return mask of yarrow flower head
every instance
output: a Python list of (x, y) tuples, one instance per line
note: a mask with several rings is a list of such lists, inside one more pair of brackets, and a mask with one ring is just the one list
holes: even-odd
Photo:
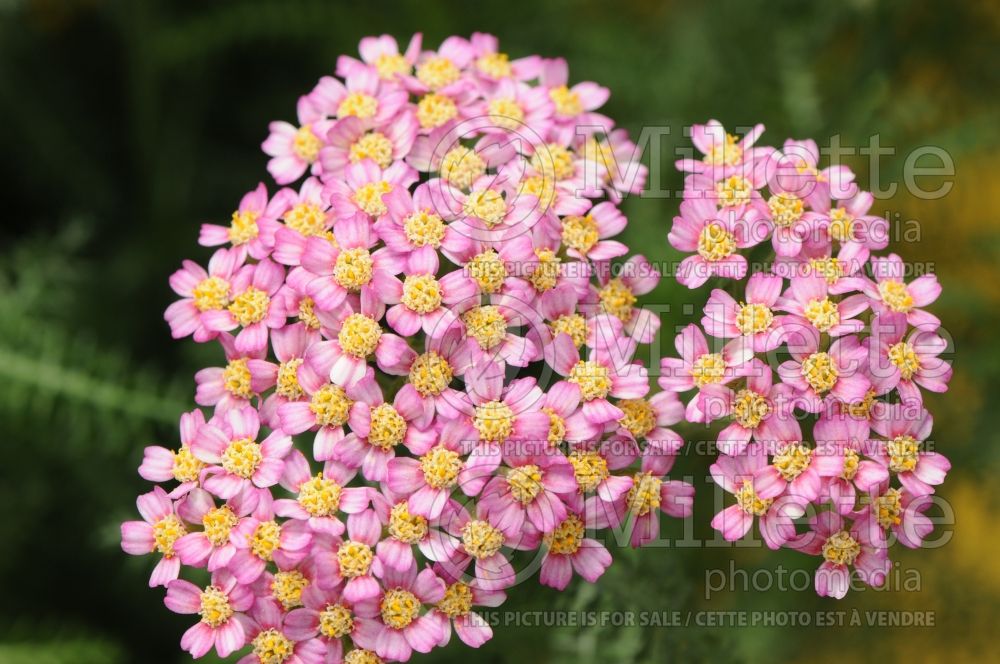
[(479, 647), (493, 635), (474, 607), (499, 605), (533, 556), (541, 556), (540, 583), (562, 589), (576, 575), (595, 582), (613, 561), (601, 529), (626, 527), (635, 546), (655, 539), (661, 515), (689, 516), (693, 486), (666, 477), (683, 442), (669, 427), (680, 419), (682, 406), (672, 393), (653, 395), (637, 348), (653, 341), (660, 322), (640, 301), (659, 283), (659, 271), (616, 238), (627, 227), (623, 198), (642, 189), (647, 172), (626, 133), (598, 111), (611, 93), (594, 82), (572, 82), (565, 60), (508, 56), (494, 36), (478, 33), (429, 48), (418, 34), (403, 47), (389, 35), (361, 39), (359, 57), (345, 56), (297, 102), (293, 122), (274, 121), (262, 146), (275, 187), (262, 182), (240, 200), (229, 222), (202, 225), (198, 243), (214, 249), (205, 266), (186, 260), (169, 281), (178, 298), (165, 312), (173, 336), (207, 344), (216, 354), (196, 375), (195, 410), (181, 416), (178, 447), (148, 446), (139, 473), (158, 485), (137, 499), (141, 519), (122, 524), (122, 548), (129, 554), (155, 556), (150, 586), (165, 586), (169, 609), (198, 617), (180, 643), (192, 655), (243, 653), (243, 663), (403, 661), (446, 644), (453, 631), (467, 646)]

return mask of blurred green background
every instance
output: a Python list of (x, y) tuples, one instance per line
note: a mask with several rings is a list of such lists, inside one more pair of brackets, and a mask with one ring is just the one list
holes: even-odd
[[(752, 548), (690, 548), (616, 552), (616, 564), (596, 586), (575, 585), (563, 593), (521, 585), (505, 608), (613, 610), (933, 610), (934, 628), (499, 628), (495, 639), (475, 654), (457, 643), (418, 661), (565, 662), (757, 661), (762, 658), (814, 662), (900, 658), (951, 662), (994, 659), (1000, 576), (998, 550), (1000, 365), (1000, 278), (1000, 5), (994, 0), (958, 2), (655, 2), (337, 3), (301, 0), (182, 2), (162, 0), (0, 0), (0, 172), (4, 183), (0, 259), (0, 415), (4, 456), (0, 468), (0, 663), (182, 662), (178, 638), (190, 620), (170, 614), (145, 583), (152, 561), (126, 557), (118, 547), (118, 522), (134, 517), (133, 497), (147, 488), (135, 473), (144, 444), (176, 441), (175, 418), (192, 404), (193, 372), (216, 357), (192, 342), (172, 342), (161, 314), (172, 298), (166, 279), (185, 256), (204, 261), (210, 253), (195, 244), (201, 221), (226, 219), (241, 195), (267, 176), (259, 147), (270, 119), (294, 119), (294, 101), (365, 35), (388, 32), (403, 40), (419, 29), (431, 47), (452, 33), (494, 32), (512, 58), (535, 52), (568, 58), (573, 80), (597, 80), (613, 90), (606, 112), (635, 135), (645, 125), (670, 125), (662, 161), (667, 186), (681, 184), (670, 165), (683, 126), (715, 116), (728, 126), (766, 122), (765, 144), (840, 133), (846, 146), (864, 144), (873, 133), (898, 152), (881, 163), (881, 182), (900, 181), (905, 154), (918, 145), (940, 145), (954, 157), (957, 173), (950, 194), (928, 202), (901, 191), (875, 208), (921, 222), (921, 241), (900, 248), (907, 260), (932, 262), (946, 290), (934, 309), (956, 342), (955, 376), (949, 394), (929, 397), (938, 449), (951, 457), (955, 467), (942, 493), (957, 513), (952, 542), (936, 550), (899, 553), (900, 574), (921, 573), (920, 591), (861, 592), (837, 604), (804, 591), (731, 590), (705, 599), (706, 569), (814, 569), (815, 558)], [(631, 221), (624, 240), (657, 261), (677, 258), (664, 239), (678, 201), (632, 198), (623, 206)], [(667, 280), (645, 302), (672, 304), (666, 329), (691, 321), (680, 304), (705, 300)], [(712, 488), (701, 480), (695, 535), (708, 535)], [(704, 476), (708, 460), (693, 456), (680, 460), (677, 473)], [(868, 160), (852, 160), (862, 184), (868, 182)]]

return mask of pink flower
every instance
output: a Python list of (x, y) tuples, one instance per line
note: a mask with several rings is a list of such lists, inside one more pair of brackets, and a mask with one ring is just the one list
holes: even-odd
[(289, 630), (284, 626), (284, 616), (278, 603), (273, 601), (257, 600), (250, 611), (253, 621), (246, 633), (253, 651), (239, 659), (236, 664), (271, 664), (275, 659), (275, 652), (280, 653), (282, 664), (323, 664), (327, 650), (324, 644), (315, 639), (295, 641), (288, 634)]
[(342, 173), (348, 164), (357, 163), (365, 159), (370, 159), (383, 169), (388, 168), (392, 163), (405, 157), (410, 151), (419, 129), (417, 119), (412, 111), (402, 111), (383, 124), (373, 125), (355, 116), (343, 118), (335, 123), (328, 133), (326, 144), (320, 151), (319, 156), (323, 171), (325, 175)]
[(912, 404), (892, 404), (886, 406), (878, 417), (873, 420), (872, 428), (886, 440), (874, 441), (877, 452), (875, 459), (898, 477), (899, 481), (910, 495), (918, 497), (934, 493), (934, 487), (942, 483), (951, 466), (947, 458), (937, 452), (921, 450), (921, 444), (930, 434), (933, 423), (931, 415), (924, 409), (915, 410)]
[(499, 45), (498, 40), (494, 35), (476, 32), (471, 35), (470, 44), (474, 58), (469, 67), (474, 68), (477, 76), (487, 83), (504, 80), (511, 77), (519, 81), (526, 81), (538, 77), (541, 61), (540, 56), (529, 56), (509, 61), (508, 55), (499, 51)]
[[(664, 358), (661, 362), (661, 375), (658, 380), (659, 386), (666, 391), (675, 392), (685, 392), (697, 387), (701, 391), (705, 386), (717, 384), (724, 385), (741, 376), (748, 370), (746, 363), (753, 354), (748, 344), (742, 339), (735, 339), (727, 343), (721, 352), (711, 352), (707, 339), (701, 330), (696, 324), (689, 324), (675, 338), (675, 346), (680, 358)], [(698, 400), (697, 396), (688, 403), (687, 418), (691, 421), (700, 421), (703, 416), (698, 410)]]
[(400, 75), (409, 75), (420, 52), (422, 41), (422, 33), (416, 33), (411, 39), (405, 51), (401, 53), (397, 42), (393, 36), (384, 34), (378, 37), (363, 37), (359, 43), (360, 61), (350, 56), (339, 56), (337, 63), (336, 75), (346, 78), (359, 68), (367, 68), (374, 71), (384, 84), (398, 84)]
[(394, 358), (390, 355), (398, 345), (400, 340), (397, 336), (385, 332), (379, 323), (385, 312), (385, 305), (379, 300), (364, 298), (361, 303), (360, 312), (355, 313), (349, 308), (338, 312), (339, 322), (331, 331), (336, 338), (314, 344), (308, 349), (304, 365), (318, 376), (328, 376), (334, 384), (347, 388), (362, 380), (369, 370), (368, 358), (374, 355), (379, 366), (390, 365)]
[(164, 316), (171, 329), (172, 337), (177, 339), (192, 335), (195, 341), (201, 343), (209, 341), (216, 337), (218, 332), (206, 326), (206, 314), (223, 311), (231, 304), (233, 277), (243, 260), (238, 252), (221, 249), (212, 254), (207, 271), (192, 261), (184, 261), (183, 267), (170, 276), (170, 287), (183, 298), (171, 304), (167, 309)]
[(194, 455), (191, 448), (199, 428), (205, 424), (204, 414), (198, 408), (181, 415), (179, 426), (181, 446), (175, 451), (159, 446), (149, 446), (145, 448), (143, 459), (138, 471), (142, 478), (152, 482), (164, 482), (175, 480), (180, 483), (168, 495), (173, 498), (178, 498), (197, 486), (205, 464)]
[(326, 589), (345, 583), (342, 593), (343, 598), (353, 604), (378, 597), (380, 592), (379, 584), (372, 573), (382, 576), (382, 561), (374, 553), (374, 548), (380, 539), (382, 526), (376, 513), (371, 509), (349, 515), (347, 519), (347, 527), (348, 539), (341, 541), (335, 538), (329, 545), (324, 542), (324, 548), (314, 552), (318, 579), (320, 587)]
[(836, 302), (831, 296), (830, 286), (826, 278), (820, 275), (792, 277), (790, 286), (777, 303), (776, 309), (792, 314), (781, 322), (786, 336), (796, 335), (800, 338), (811, 338), (810, 343), (818, 343), (820, 335), (824, 334), (833, 337), (859, 333), (865, 326), (864, 321), (854, 318), (869, 308), (866, 296), (858, 292)]
[(210, 247), (229, 243), (232, 247), (232, 252), (236, 261), (241, 264), (248, 256), (259, 260), (267, 257), (273, 246), (275, 233), (279, 227), (277, 220), (285, 204), (285, 195), (277, 195), (269, 201), (265, 183), (260, 183), (256, 189), (244, 195), (237, 210), (233, 212), (230, 227), (211, 224), (202, 224), (199, 240), (199, 244)]
[(353, 603), (342, 597), (341, 589), (337, 588), (324, 589), (312, 582), (302, 591), (301, 598), (303, 606), (287, 613), (284, 618), (284, 632), (292, 641), (305, 642), (312, 640), (324, 645), (326, 661), (341, 661), (344, 637), (349, 637), (353, 640), (359, 628), (353, 613)]
[[(543, 354), (537, 343), (542, 342), (537, 333), (541, 325), (536, 312), (521, 297), (525, 294), (521, 291), (510, 294), (497, 294), (490, 297), (490, 304), (481, 305), (479, 295), (472, 295), (456, 303), (448, 315), (459, 315), (454, 324), (459, 326), (464, 336), (470, 364), (475, 365), (490, 363), (523, 367), (539, 359)], [(439, 325), (432, 331), (432, 337), (444, 337), (450, 333), (450, 328)], [(510, 328), (526, 328), (528, 337), (522, 337)]]
[(320, 345), (316, 344), (309, 349), (303, 365), (299, 367), (299, 385), (307, 399), (289, 401), (278, 406), (277, 415), (281, 431), (290, 435), (297, 435), (309, 430), (316, 431), (313, 448), (313, 456), (318, 461), (332, 460), (335, 447), (345, 436), (343, 425), (347, 423), (353, 403), (364, 394), (358, 382), (345, 388), (331, 383), (327, 380), (328, 368), (323, 376), (311, 369), (309, 353)]
[(274, 510), (278, 516), (305, 521), (314, 532), (322, 532), (334, 536), (342, 535), (344, 526), (337, 515), (339, 511), (348, 514), (360, 512), (368, 507), (371, 499), (369, 487), (348, 487), (356, 472), (336, 462), (326, 461), (320, 474), (312, 475), (307, 458), (300, 452), (294, 449), (287, 458), (281, 484), (287, 490), (298, 495), (293, 499), (279, 499), (274, 502)]
[(947, 391), (953, 368), (938, 356), (947, 349), (947, 341), (933, 331), (914, 330), (906, 337), (908, 327), (905, 315), (901, 313), (887, 312), (875, 316), (871, 323), (871, 336), (867, 341), (869, 350), (870, 378), (877, 394), (882, 395), (897, 390), (903, 403), (922, 403), (920, 387), (938, 393)]
[(889, 547), (888, 534), (892, 533), (900, 543), (908, 548), (919, 549), (923, 541), (933, 531), (933, 521), (923, 512), (933, 503), (930, 495), (914, 496), (905, 489), (889, 488), (887, 482), (877, 487), (873, 487), (868, 496), (869, 502), (856, 513), (855, 527), (875, 546), (883, 549)]
[[(509, 79), (504, 79), (483, 92), (481, 100), (470, 105), (469, 112), (478, 120), (483, 134), (503, 139), (519, 139), (542, 140), (549, 132), (551, 126), (554, 107), (546, 89), (541, 87), (534, 87)], [(531, 134), (526, 137), (526, 128), (530, 128)]]
[(251, 401), (267, 390), (275, 386), (279, 370), (278, 366), (264, 359), (267, 354), (265, 349), (246, 354), (238, 352), (235, 347), (235, 340), (229, 333), (219, 333), (218, 339), (225, 353), (227, 363), (225, 367), (209, 367), (198, 371), (195, 375), (196, 389), (195, 400), (199, 405), (214, 407), (215, 414), (222, 414), (234, 408), (241, 408), (251, 405)]
[(865, 281), (864, 292), (870, 298), (872, 308), (877, 312), (892, 312), (906, 314), (907, 321), (913, 326), (923, 330), (932, 331), (940, 327), (940, 319), (920, 308), (929, 305), (937, 299), (942, 289), (935, 275), (927, 274), (918, 277), (908, 284), (903, 280), (908, 270), (899, 255), (891, 254), (887, 258), (872, 257), (871, 263), (876, 282)]
[(164, 602), (171, 611), (182, 614), (200, 614), (201, 620), (185, 632), (181, 640), (181, 647), (195, 658), (200, 658), (214, 647), (219, 657), (227, 657), (247, 644), (247, 632), (253, 627), (253, 623), (243, 612), (249, 610), (254, 602), (253, 592), (247, 587), (240, 584), (228, 570), (222, 569), (212, 573), (211, 584), (203, 589), (185, 580), (175, 580), (170, 582)]
[(375, 651), (378, 655), (391, 661), (407, 661), (414, 650), (423, 653), (430, 652), (443, 638), (440, 622), (428, 614), (420, 615), (422, 605), (433, 605), (445, 598), (446, 584), (429, 568), (419, 571), (415, 562), (410, 568), (402, 572), (386, 567), (381, 574), (384, 589), (377, 600), (362, 602), (356, 606), (358, 628), (354, 640), (358, 646)]
[(207, 566), (209, 573), (224, 568), (229, 564), (237, 550), (232, 538), (233, 530), (258, 507), (260, 500), (258, 492), (251, 490), (243, 490), (218, 507), (210, 493), (202, 489), (194, 489), (178, 507), (178, 513), (189, 523), (202, 525), (203, 530), (186, 534), (175, 542), (175, 549), (182, 564), (194, 567)]
[(831, 207), (827, 198), (825, 202), (825, 208), (821, 206), (815, 209), (822, 219), (820, 227), (827, 235), (827, 242), (836, 241), (843, 247), (855, 245), (863, 249), (862, 260), (867, 260), (868, 252), (886, 249), (889, 238), (889, 224), (885, 218), (868, 214), (874, 202), (874, 196), (868, 192), (860, 191), (852, 197), (839, 202), (835, 207)]
[(796, 547), (806, 553), (823, 556), (824, 560), (816, 571), (815, 588), (818, 595), (842, 599), (850, 589), (852, 564), (863, 582), (873, 587), (882, 587), (891, 567), (887, 552), (864, 537), (864, 531), (845, 524), (840, 514), (828, 511), (816, 515), (810, 519), (811, 530)]
[(810, 139), (799, 141), (790, 139), (785, 141), (782, 152), (773, 154), (771, 158), (775, 165), (775, 176), (781, 183), (782, 188), (806, 202), (812, 210), (823, 211), (829, 209), (829, 199), (843, 200), (851, 198), (859, 191), (854, 181), (854, 173), (846, 165), (834, 165), (818, 171), (818, 164), (820, 153), (816, 142)]
[(541, 536), (532, 528), (519, 531), (513, 527), (515, 523), (502, 521), (498, 512), (487, 513), (480, 503), (476, 508), (476, 519), (472, 518), (462, 506), (451, 517), (442, 523), (447, 532), (460, 540), (460, 547), (453, 559), (438, 564), (451, 578), (463, 578), (471, 562), (474, 568), (474, 581), (481, 589), (489, 591), (500, 591), (513, 585), (516, 580), (516, 574), (503, 549), (530, 550), (537, 548)]
[(753, 526), (755, 518), (759, 518), (760, 532), (769, 548), (776, 549), (795, 537), (795, 528), (793, 520), (803, 513), (802, 505), (793, 498), (778, 499), (785, 487), (768, 476), (759, 475), (769, 467), (767, 456), (759, 444), (755, 443), (748, 445), (743, 455), (736, 456), (720, 456), (711, 467), (712, 478), (729, 493), (734, 495), (737, 502), (716, 514), (710, 524), (728, 541), (736, 541), (745, 536)]
[(269, 259), (265, 259), (254, 265), (249, 265), (242, 267), (232, 280), (233, 299), (226, 309), (204, 312), (203, 320), (206, 327), (217, 332), (231, 331), (238, 327), (242, 328), (236, 336), (235, 345), (236, 351), (249, 354), (263, 350), (267, 347), (269, 330), (285, 325), (286, 317), (279, 307), (273, 306), (272, 299), (283, 283), (284, 269)]
[(713, 277), (741, 280), (747, 274), (747, 260), (737, 250), (755, 246), (767, 236), (761, 228), (763, 221), (755, 208), (736, 207), (717, 210), (712, 200), (696, 198), (682, 201), (680, 208), (680, 216), (674, 217), (672, 228), (668, 236), (670, 244), (680, 251), (697, 253), (684, 259), (678, 267), (677, 278), (680, 283), (690, 288), (697, 288)]
[[(275, 391), (264, 399), (260, 406), (260, 414), (266, 425), (273, 429), (281, 428), (279, 411), (281, 406), (287, 403), (304, 400), (307, 393), (300, 383), (299, 372), (305, 360), (305, 355), (309, 347), (318, 342), (320, 338), (318, 331), (311, 328), (304, 323), (293, 323), (274, 331), (271, 336), (272, 348), (278, 364), (268, 363), (270, 368), (274, 373), (274, 383)], [(251, 371), (257, 367), (250, 367)]]
[(335, 118), (339, 120), (354, 117), (362, 121), (365, 127), (379, 127), (384, 126), (406, 107), (407, 94), (397, 86), (381, 84), (379, 73), (368, 68), (352, 67), (346, 74), (344, 83), (331, 76), (323, 76), (308, 96), (309, 104), (324, 117)]
[(280, 191), (275, 198), (282, 197), (283, 205), (279, 214), (284, 223), (275, 231), (273, 251), (271, 257), (278, 263), (289, 266), (299, 266), (307, 238), (315, 236), (328, 239), (333, 239), (331, 228), (335, 218), (333, 212), (322, 199), (322, 184), (316, 177), (309, 177), (304, 180), (298, 192), (287, 188)]
[(566, 247), (566, 254), (580, 260), (606, 261), (628, 253), (628, 247), (620, 242), (606, 239), (619, 234), (626, 226), (627, 220), (617, 207), (612, 202), (603, 202), (589, 209), (585, 215), (579, 216), (575, 215), (564, 217), (561, 221), (562, 227), (561, 238)]
[(709, 335), (719, 338), (746, 338), (754, 352), (768, 352), (777, 348), (785, 340), (782, 328), (783, 317), (774, 315), (774, 309), (780, 295), (783, 281), (778, 275), (757, 272), (747, 279), (744, 299), (739, 301), (722, 289), (713, 289), (705, 308), (701, 324)]
[(453, 306), (474, 297), (476, 290), (475, 283), (465, 274), (458, 270), (450, 272), (439, 279), (434, 276), (436, 260), (421, 264), (418, 260), (410, 260), (403, 282), (396, 279), (387, 283), (384, 296), (398, 303), (390, 307), (386, 315), (387, 322), (395, 331), (404, 337), (412, 336), (422, 329), (427, 336), (439, 336), (458, 322)]
[(309, 555), (313, 534), (306, 522), (298, 520), (290, 520), (280, 523), (274, 519), (274, 512), (270, 509), (263, 510), (258, 508), (253, 515), (243, 519), (231, 530), (230, 536), (236, 550), (227, 566), (241, 584), (250, 584), (257, 580), (265, 571), (269, 563), (274, 562), (281, 570), (295, 567)]
[(559, 143), (567, 144), (572, 141), (580, 128), (585, 128), (590, 132), (602, 130), (606, 133), (611, 131), (614, 125), (610, 118), (594, 112), (606, 102), (610, 95), (610, 90), (592, 82), (582, 82), (569, 87), (568, 82), (569, 78), (567, 61), (561, 58), (553, 59), (542, 59), (539, 79), (542, 86), (547, 88), (555, 110), (554, 117), (554, 125), (550, 131), (551, 138)]
[(445, 39), (436, 51), (424, 51), (418, 56), (415, 75), (403, 77), (404, 83), (408, 90), (418, 96), (432, 91), (443, 94), (453, 93), (457, 89), (465, 89), (470, 83), (462, 78), (462, 70), (466, 68), (475, 54), (469, 41), (461, 37), (452, 36)]
[(284, 458), (291, 449), (292, 442), (290, 437), (279, 431), (272, 432), (260, 443), (256, 442), (260, 427), (260, 421), (256, 409), (245, 407), (231, 410), (214, 418), (199, 429), (191, 445), (192, 451), (197, 458), (214, 466), (205, 471), (204, 488), (224, 500), (230, 498), (249, 486), (264, 488), (272, 486), (278, 482), (284, 469)]
[(407, 188), (417, 180), (417, 175), (413, 168), (402, 162), (397, 161), (383, 170), (375, 161), (366, 158), (359, 162), (348, 164), (340, 176), (325, 179), (324, 197), (334, 209), (339, 219), (352, 218), (360, 212), (374, 219), (386, 214), (388, 209), (383, 197), (397, 188)]
[(440, 565), (436, 565), (434, 569), (447, 584), (445, 597), (437, 603), (430, 615), (440, 623), (442, 636), (439, 646), (444, 647), (450, 640), (453, 623), (455, 632), (460, 640), (469, 647), (478, 648), (493, 637), (493, 631), (487, 621), (472, 611), (472, 606), (498, 607), (507, 599), (504, 591), (483, 589), (476, 579), (466, 583), (453, 577)]
[(319, 152), (323, 145), (323, 140), (332, 122), (324, 118), (324, 113), (315, 103), (313, 94), (299, 98), (297, 105), (298, 127), (282, 120), (269, 123), (269, 134), (261, 146), (263, 152), (271, 157), (266, 168), (278, 184), (289, 184), (298, 179), (309, 169), (316, 176), (320, 171), (318, 160)]
[(640, 162), (641, 153), (637, 145), (628, 138), (627, 132), (623, 129), (615, 129), (599, 140), (592, 137), (585, 138), (576, 149), (585, 159), (589, 170), (587, 184), (595, 180), (602, 183), (609, 198), (613, 203), (618, 203), (629, 194), (638, 194), (643, 191), (648, 177), (648, 167)]
[(752, 127), (741, 140), (728, 133), (718, 120), (711, 119), (704, 125), (695, 124), (691, 128), (690, 136), (693, 144), (704, 157), (700, 159), (687, 158), (676, 161), (677, 170), (691, 173), (708, 174), (716, 181), (740, 171), (742, 167), (770, 154), (774, 148), (754, 148), (753, 146), (764, 130), (764, 124), (758, 124)]
[(590, 583), (594, 583), (606, 570), (612, 562), (612, 557), (606, 547), (598, 541), (585, 535), (585, 525), (580, 515), (569, 512), (565, 518), (552, 533), (545, 538), (548, 549), (542, 561), (539, 577), (539, 583), (561, 590), (567, 587), (572, 578), (574, 571)]
[(545, 358), (556, 372), (579, 387), (583, 401), (582, 411), (587, 420), (596, 425), (619, 420), (625, 415), (622, 410), (608, 401), (609, 396), (621, 399), (636, 399), (645, 396), (649, 389), (647, 373), (640, 365), (630, 363), (636, 347), (633, 340), (622, 341), (622, 348), (595, 348), (585, 361), (567, 333), (558, 333), (552, 343), (552, 359)]
[(422, 183), (416, 187), (412, 195), (404, 188), (396, 188), (383, 198), (389, 212), (375, 223), (374, 228), (381, 240), (395, 253), (405, 258), (408, 272), (415, 273), (419, 265), (434, 266), (430, 273), (436, 274), (439, 267), (438, 250), (456, 262), (455, 257), (467, 248), (470, 240), (446, 222), (458, 216), (461, 212), (456, 204), (450, 205), (450, 197), (445, 196), (443, 200), (435, 194), (441, 190), (428, 183)]
[[(382, 493), (375, 492), (373, 501), (374, 507), (382, 523), (387, 527), (388, 535), (379, 542), (376, 548), (376, 554), (384, 565), (403, 573), (416, 563), (413, 546), (415, 545), (423, 556), (429, 561), (444, 561), (453, 557), (457, 549), (457, 540), (453, 537), (440, 529), (443, 520), (450, 519), (455, 508), (448, 504), (443, 512), (431, 517), (411, 512), (409, 505), (413, 497), (408, 500), (404, 494), (398, 494), (388, 488), (384, 488)], [(399, 461), (404, 459), (394, 459), (390, 464)]]
[(143, 521), (129, 521), (121, 524), (122, 550), (131, 555), (145, 555), (156, 552), (162, 555), (151, 575), (149, 581), (149, 587), (166, 586), (178, 577), (181, 563), (174, 550), (174, 543), (186, 534), (186, 527), (175, 511), (173, 502), (163, 489), (156, 486), (153, 491), (142, 495), (137, 500), (137, 506)]
[(826, 403), (836, 400), (849, 405), (861, 403), (870, 387), (870, 382), (865, 373), (866, 351), (854, 335), (837, 338), (826, 351), (818, 350), (815, 338), (789, 348), (793, 359), (783, 363), (776, 369), (782, 381), (796, 389), (799, 394), (798, 405), (809, 413), (819, 413)]

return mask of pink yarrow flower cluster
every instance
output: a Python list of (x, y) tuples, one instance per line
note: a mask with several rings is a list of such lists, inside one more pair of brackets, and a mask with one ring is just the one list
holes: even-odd
[[(676, 337), (678, 357), (663, 359), (659, 384), (665, 391), (689, 394), (685, 415), (690, 422), (724, 424), (715, 441), (720, 455), (711, 467), (712, 477), (735, 501), (717, 513), (711, 525), (729, 541), (742, 539), (756, 526), (770, 548), (791, 547), (820, 558), (814, 585), (818, 595), (842, 598), (852, 586), (854, 572), (863, 584), (882, 586), (890, 569), (890, 545), (918, 548), (933, 528), (926, 511), (951, 465), (930, 439), (932, 420), (922, 401), (924, 392), (945, 392), (953, 370), (943, 358), (948, 342), (937, 332), (941, 321), (925, 310), (941, 293), (935, 275), (916, 273), (897, 255), (873, 256), (887, 245), (886, 219), (869, 215), (874, 198), (854, 184), (854, 174), (844, 165), (819, 169), (815, 142), (787, 140), (781, 150), (753, 146), (764, 129), (760, 124), (740, 139), (726, 132), (717, 121), (693, 127), (692, 138), (703, 158), (678, 161), (678, 168), (688, 173), (683, 201), (668, 238), (674, 248), (691, 254), (679, 265), (677, 280), (693, 289), (713, 278), (722, 283), (710, 294), (700, 326), (691, 324)], [(748, 275), (748, 250), (760, 244), (765, 251), (753, 253), (754, 264), (770, 266)]]
[(122, 548), (158, 560), (149, 585), (165, 587), (167, 608), (194, 618), (180, 645), (192, 655), (246, 653), (240, 663), (368, 663), (407, 660), (457, 639), (477, 648), (493, 634), (474, 607), (498, 607), (526, 560), (541, 559), (539, 582), (562, 590), (576, 574), (593, 583), (613, 561), (599, 530), (624, 527), (636, 547), (656, 537), (661, 514), (690, 515), (693, 486), (665, 478), (683, 442), (669, 427), (681, 419), (684, 407), (670, 391), (650, 397), (647, 372), (636, 359), (637, 346), (652, 341), (660, 321), (636, 303), (660, 278), (649, 262), (614, 239), (628, 223), (618, 202), (643, 186), (646, 168), (627, 159), (635, 145), (599, 110), (610, 94), (595, 82), (570, 83), (566, 62), (533, 56), (511, 60), (491, 35), (477, 34), (427, 49), (417, 34), (404, 49), (390, 36), (367, 38), (298, 102), (296, 123), (273, 122), (263, 147), (277, 190), (260, 184), (243, 198), (228, 224), (205, 224), (198, 242), (214, 251), (205, 268), (190, 260), (169, 281), (179, 298), (165, 313), (174, 337), (215, 345), (218, 359), (197, 374), (197, 409), (181, 417), (179, 448), (148, 447), (139, 474), (158, 485), (137, 500), (141, 519), (122, 524)]

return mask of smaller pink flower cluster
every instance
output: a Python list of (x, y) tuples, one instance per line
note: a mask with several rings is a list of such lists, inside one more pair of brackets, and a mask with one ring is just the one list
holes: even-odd
[[(685, 407), (688, 422), (725, 422), (716, 442), (720, 456), (710, 469), (714, 478), (736, 501), (716, 515), (711, 524), (729, 541), (741, 539), (758, 523), (762, 538), (769, 548), (792, 547), (823, 558), (814, 580), (817, 594), (842, 598), (851, 586), (852, 566), (864, 583), (881, 586), (890, 568), (888, 548), (895, 541), (916, 549), (933, 528), (925, 512), (951, 465), (928, 441), (933, 419), (923, 406), (922, 391), (945, 392), (952, 370), (940, 356), (948, 345), (937, 332), (941, 321), (923, 309), (937, 298), (941, 289), (933, 273), (912, 277), (899, 255), (870, 256), (887, 245), (887, 221), (868, 215), (874, 197), (856, 189), (853, 173), (843, 165), (820, 170), (814, 141), (786, 141), (783, 151), (753, 146), (764, 128), (759, 124), (740, 140), (727, 133), (717, 121), (693, 127), (692, 139), (704, 158), (681, 160), (677, 167), (687, 173), (684, 200), (668, 237), (672, 247), (692, 254), (679, 265), (677, 280), (693, 289), (713, 277), (732, 280), (711, 292), (700, 326), (690, 325), (676, 337), (677, 358), (663, 359), (659, 385), (668, 392), (693, 392)], [(770, 239), (776, 258), (769, 269), (750, 273), (742, 251)], [(788, 357), (773, 368), (769, 358)]]
[(244, 196), (228, 225), (204, 224), (199, 243), (217, 248), (206, 268), (187, 260), (169, 281), (179, 298), (165, 313), (174, 337), (218, 344), (219, 364), (197, 372), (196, 409), (181, 416), (179, 448), (148, 447), (139, 473), (160, 486), (138, 498), (141, 520), (122, 524), (122, 546), (128, 554), (160, 556), (149, 585), (167, 587), (166, 604), (172, 611), (199, 616), (180, 644), (197, 658), (214, 648), (221, 657), (250, 646), (243, 664), (404, 661), (448, 642), (453, 628), (462, 642), (478, 648), (493, 632), (472, 607), (500, 605), (508, 588), (539, 566), (539, 582), (562, 590), (575, 574), (593, 582), (611, 565), (611, 553), (593, 534), (613, 526), (636, 547), (657, 537), (661, 512), (678, 518), (690, 514), (693, 486), (665, 478), (683, 441), (669, 429), (684, 413), (676, 394), (649, 395), (648, 373), (635, 358), (637, 345), (652, 341), (660, 321), (635, 303), (660, 279), (647, 260), (635, 255), (613, 270), (610, 261), (629, 251), (614, 238), (627, 224), (616, 203), (643, 184), (645, 169), (629, 160), (635, 144), (596, 111), (610, 94), (595, 83), (568, 84), (566, 61), (532, 57), (510, 61), (490, 35), (448, 38), (437, 50), (422, 50), (419, 34), (402, 53), (390, 36), (362, 39), (359, 59), (346, 57), (298, 103), (298, 125), (275, 122), (263, 146), (271, 173), (281, 186), (306, 178), (271, 195), (263, 183)]

